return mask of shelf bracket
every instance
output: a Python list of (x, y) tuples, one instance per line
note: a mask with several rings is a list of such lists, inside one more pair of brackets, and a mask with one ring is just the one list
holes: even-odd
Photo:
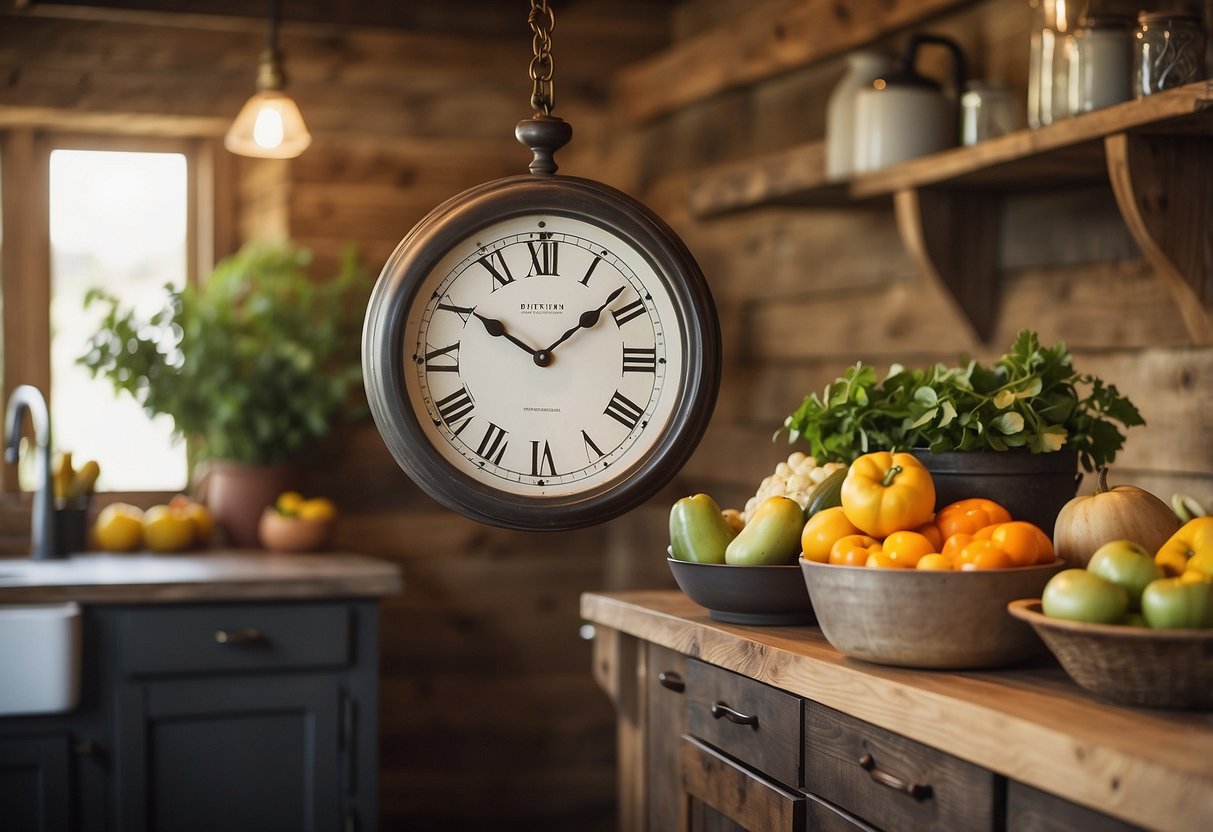
[(1121, 215), (1146, 260), (1167, 285), (1194, 346), (1213, 346), (1213, 322), (1210, 318), (1210, 305), (1213, 300), (1213, 138), (1201, 135), (1118, 133), (1104, 138), (1109, 178)]
[(969, 325), (976, 337), (983, 343), (989, 343), (996, 324), (1000, 293), (998, 259), (1002, 197), (999, 193), (978, 189), (935, 187), (899, 189), (894, 196), (894, 208), (899, 235), (905, 248), (921, 274), (936, 282), (954, 302), (956, 311)]

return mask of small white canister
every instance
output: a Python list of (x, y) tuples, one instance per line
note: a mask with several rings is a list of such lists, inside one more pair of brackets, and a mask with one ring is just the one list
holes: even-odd
[(1132, 99), (1132, 37), (1130, 21), (1116, 18), (1088, 18), (1079, 33), (1078, 51), (1080, 94), (1079, 111), (1087, 112)]

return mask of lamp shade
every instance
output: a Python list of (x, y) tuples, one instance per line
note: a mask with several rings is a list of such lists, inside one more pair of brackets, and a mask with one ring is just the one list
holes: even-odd
[(310, 145), (311, 138), (298, 107), (292, 98), (279, 89), (262, 89), (254, 94), (246, 103), (237, 116), (225, 136), (224, 145), (230, 152), (251, 157), (286, 159), (298, 156)]

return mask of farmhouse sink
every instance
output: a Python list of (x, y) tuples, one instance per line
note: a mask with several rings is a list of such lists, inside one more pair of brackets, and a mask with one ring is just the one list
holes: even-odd
[[(0, 605), (0, 716), (66, 712), (75, 708), (79, 700), (81, 655), (81, 611), (78, 604), (71, 602), (55, 604), (22, 604)], [(0, 581), (8, 570), (0, 565)]]

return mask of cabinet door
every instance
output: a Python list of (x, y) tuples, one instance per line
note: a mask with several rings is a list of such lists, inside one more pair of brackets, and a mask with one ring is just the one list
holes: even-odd
[(681, 748), (683, 811), (682, 829), (686, 832), (799, 832), (804, 828), (804, 796), (790, 791), (762, 777), (692, 737), (683, 736)]
[(65, 735), (0, 739), (0, 828), (33, 832), (66, 832), (70, 827), (71, 790), (70, 785), (69, 738)]
[(647, 827), (652, 832), (664, 832), (677, 829), (680, 808), (678, 795), (681, 779), (679, 768), (680, 738), (685, 729), (686, 711), (685, 678), (686, 656), (658, 645), (647, 644), (645, 692), (646, 717)]
[(275, 676), (241, 676), (155, 681), (124, 686), (119, 703), (119, 750), (117, 762), (120, 829), (135, 832), (329, 832), (340, 827), (339, 720), (340, 693), (334, 676), (290, 674)]

